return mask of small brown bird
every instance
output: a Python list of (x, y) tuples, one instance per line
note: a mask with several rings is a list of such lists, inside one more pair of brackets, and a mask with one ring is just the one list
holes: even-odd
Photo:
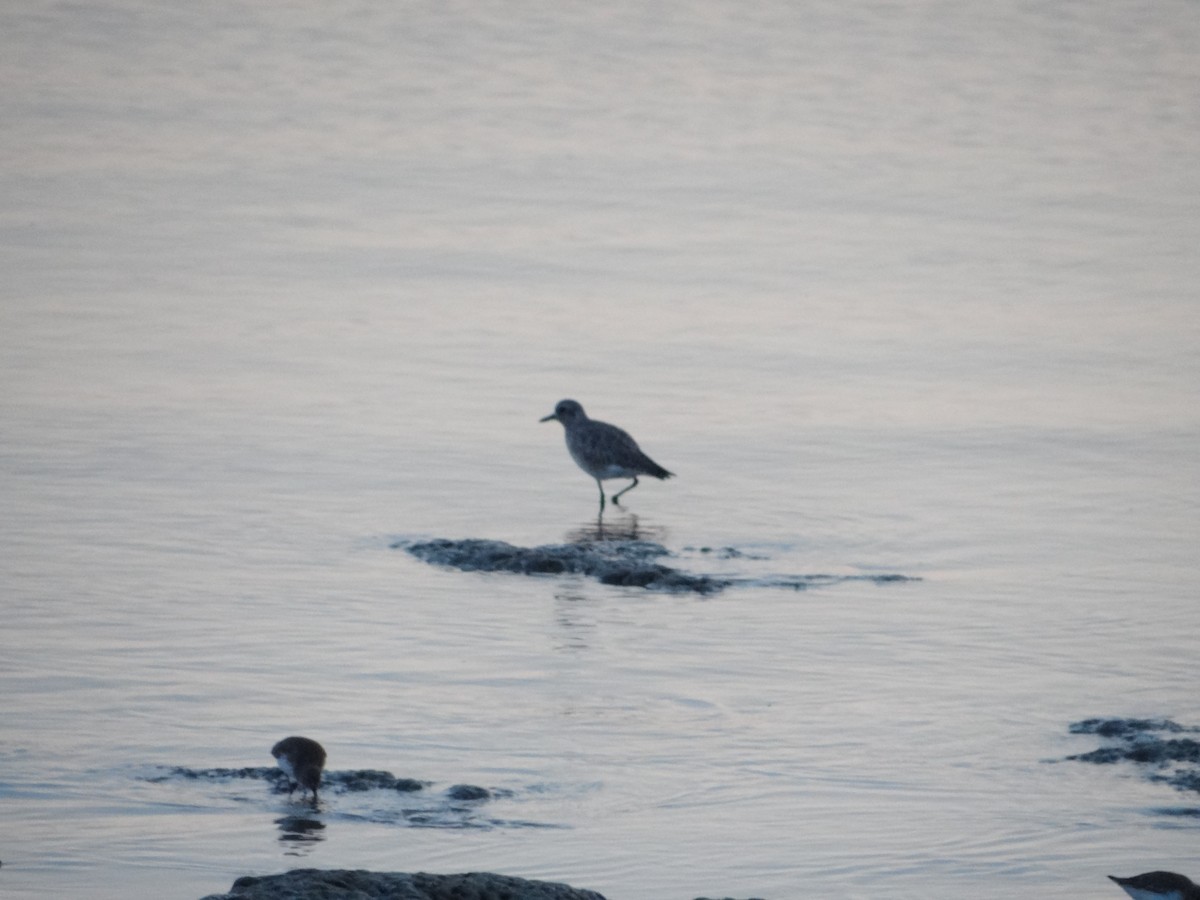
[(289, 798), (298, 786), (312, 791), (312, 805), (317, 804), (317, 794), (326, 758), (326, 752), (319, 743), (306, 737), (291, 736), (276, 742), (271, 752), (278, 766), (289, 778)]
[(553, 413), (542, 418), (541, 422), (556, 420), (563, 424), (568, 451), (580, 468), (596, 480), (600, 493), (600, 512), (606, 508), (602, 480), (618, 478), (632, 478), (632, 483), (613, 496), (612, 501), (617, 505), (621, 496), (638, 485), (638, 475), (648, 475), (661, 479), (672, 477), (671, 473), (647, 456), (628, 433), (616, 426), (589, 418), (580, 404), (574, 400), (564, 399), (557, 404)]
[(1115, 876), (1107, 876), (1121, 887), (1135, 900), (1200, 900), (1200, 888), (1188, 878), (1176, 873), (1164, 871), (1153, 871), (1126, 878)]

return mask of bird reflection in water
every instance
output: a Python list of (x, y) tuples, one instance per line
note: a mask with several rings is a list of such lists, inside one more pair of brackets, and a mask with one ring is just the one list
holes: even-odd
[(585, 544), (601, 542), (652, 541), (662, 544), (667, 530), (660, 526), (640, 526), (637, 514), (630, 513), (620, 517), (607, 519), (601, 512), (594, 522), (585, 523), (567, 532), (565, 536), (565, 542), (573, 544)]
[(323, 831), (326, 827), (324, 823), (318, 820), (301, 816), (288, 816), (274, 821), (282, 833), (278, 839), (287, 846), (286, 854), (296, 856), (305, 855), (311, 849), (310, 845), (324, 840)]

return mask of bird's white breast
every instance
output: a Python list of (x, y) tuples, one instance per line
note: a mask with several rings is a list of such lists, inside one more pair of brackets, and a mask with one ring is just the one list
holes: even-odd
[(285, 755), (282, 755), (277, 758), (277, 766), (293, 781), (297, 780), (293, 766), (290, 758)]
[(1165, 893), (1158, 893), (1125, 885), (1120, 886), (1135, 900), (1182, 900), (1182, 896), (1181, 892), (1176, 890)]

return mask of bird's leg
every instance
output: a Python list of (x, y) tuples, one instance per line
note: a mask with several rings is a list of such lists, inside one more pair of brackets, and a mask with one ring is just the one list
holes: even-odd
[(602, 514), (605, 508), (606, 500), (601, 481), (600, 479), (596, 479), (600, 495), (600, 513)]
[(638, 484), (638, 480), (636, 476), (634, 476), (631, 484), (613, 496), (612, 499), (615, 504), (619, 505), (619, 498), (624, 494), (636, 487)]

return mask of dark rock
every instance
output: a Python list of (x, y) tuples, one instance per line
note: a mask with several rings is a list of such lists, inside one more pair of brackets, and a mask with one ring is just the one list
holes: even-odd
[[(378, 824), (442, 829), (549, 828), (556, 825), (519, 819), (511, 820), (487, 815), (491, 801), (518, 796), (514, 790), (501, 787), (488, 788), (460, 782), (442, 790), (430, 791), (432, 783), (409, 778), (397, 778), (387, 771), (366, 769), (325, 771), (321, 788), (322, 798), (329, 801), (313, 810), (335, 817), (346, 815)], [(165, 774), (143, 776), (145, 780), (156, 784), (175, 779), (195, 782), (204, 787), (229, 784), (231, 780), (257, 778), (265, 783), (257, 789), (280, 795), (288, 794), (288, 777), (280, 770), (274, 767), (193, 769), (181, 767), (165, 768), (157, 770)], [(320, 818), (286, 817), (275, 821), (286, 839), (320, 834)], [(338, 797), (346, 798), (348, 802), (340, 803)], [(234, 789), (241, 793), (239, 783)]]
[(1186, 739), (1172, 739), (1165, 741), (1156, 740), (1135, 742), (1127, 751), (1127, 757), (1134, 762), (1162, 764), (1169, 762), (1183, 762), (1200, 763), (1200, 743), (1194, 740)]
[[(1114, 719), (1089, 719), (1070, 724), (1069, 731), (1076, 734), (1093, 734), (1118, 742), (1083, 753), (1069, 756), (1067, 760), (1106, 765), (1121, 762), (1130, 762), (1160, 770), (1170, 763), (1185, 763), (1200, 767), (1200, 741), (1185, 737), (1162, 738), (1157, 733), (1176, 734), (1196, 732), (1200, 729), (1181, 725), (1169, 719)], [(1184, 767), (1167, 776), (1153, 771), (1147, 775), (1149, 780), (1167, 783), (1179, 790), (1200, 792), (1200, 768)]]
[(216, 768), (196, 770), (184, 767), (172, 767), (169, 775), (190, 779), (225, 780), (234, 778), (275, 780), (276, 776), (286, 777), (282, 771), (275, 767)]
[(348, 771), (326, 772), (324, 782), (326, 787), (340, 788), (346, 792), (361, 792), (371, 790), (392, 790), (407, 792), (422, 790), (428, 784), (412, 779), (398, 779), (389, 772), (378, 770), (352, 770)]
[(394, 545), (425, 561), (466, 571), (507, 572), (530, 575), (545, 574), (578, 574), (596, 578), (606, 584), (669, 591), (718, 592), (732, 582), (701, 575), (692, 575), (653, 561), (670, 553), (663, 546), (649, 541), (599, 541), (523, 548), (500, 541), (475, 539), (452, 540), (437, 539), (415, 543), (399, 543)]
[(1097, 764), (1112, 764), (1126, 759), (1126, 752), (1123, 748), (1113, 747), (1103, 747), (1086, 753), (1068, 756), (1067, 760), (1086, 762)]
[[(672, 554), (660, 544), (635, 538), (626, 540), (584, 538), (572, 543), (523, 548), (500, 541), (475, 539), (450, 540), (440, 539), (416, 542), (404, 540), (391, 544), (431, 564), (448, 566), (465, 571), (506, 572), (529, 575), (582, 575), (595, 578), (605, 584), (672, 592), (717, 593), (735, 584), (800, 590), (855, 581), (868, 581), (879, 585), (922, 580), (917, 577), (895, 574), (859, 575), (810, 575), (751, 578), (718, 577), (692, 574), (668, 566), (658, 560)], [(731, 548), (700, 547), (689, 551), (725, 559), (762, 559)]]
[[(392, 790), (402, 792), (420, 791), (431, 784), (409, 778), (397, 778), (388, 772), (379, 770), (346, 770), (342, 771), (325, 771), (322, 780), (322, 789), (334, 793), (353, 793), (374, 790)], [(276, 793), (288, 793), (289, 781), (285, 773), (275, 767), (259, 767), (194, 769), (183, 767), (172, 767), (166, 775), (148, 777), (148, 781), (160, 783), (173, 777), (191, 780), (224, 781), (235, 779), (253, 779), (266, 781)]]
[(1067, 757), (1071, 760), (1105, 764), (1126, 760), (1135, 762), (1162, 765), (1168, 762), (1200, 763), (1200, 742), (1190, 738), (1171, 738), (1164, 740), (1154, 735), (1156, 731), (1175, 733), (1195, 731), (1168, 720), (1120, 719), (1091, 719), (1069, 725), (1070, 733), (1095, 734), (1120, 741), (1119, 745), (1102, 747), (1089, 752)]
[(1166, 731), (1175, 733), (1190, 730), (1168, 719), (1143, 719), (1121, 718), (1104, 719), (1093, 718), (1074, 723), (1069, 726), (1070, 733), (1087, 734), (1096, 734), (1103, 737), (1113, 737), (1124, 738), (1147, 732)]
[(604, 900), (601, 894), (556, 883), (535, 881), (487, 873), (473, 873), (445, 875), (371, 872), (363, 870), (335, 870), (297, 869), (282, 874), (266, 876), (244, 876), (237, 879), (227, 894), (211, 895), (203, 900)]
[(334, 784), (339, 785), (349, 792), (360, 792), (375, 789), (391, 789), (396, 779), (388, 772), (377, 770), (358, 770), (345, 772), (331, 772), (327, 774), (325, 781), (327, 787)]
[(1160, 779), (1179, 790), (1190, 791), (1200, 793), (1200, 770), (1186, 770), (1182, 769), (1176, 771), (1173, 775)]
[(490, 799), (492, 795), (490, 791), (485, 788), (472, 785), (460, 784), (453, 786), (447, 790), (447, 795), (450, 799), (462, 801), (477, 801)]

